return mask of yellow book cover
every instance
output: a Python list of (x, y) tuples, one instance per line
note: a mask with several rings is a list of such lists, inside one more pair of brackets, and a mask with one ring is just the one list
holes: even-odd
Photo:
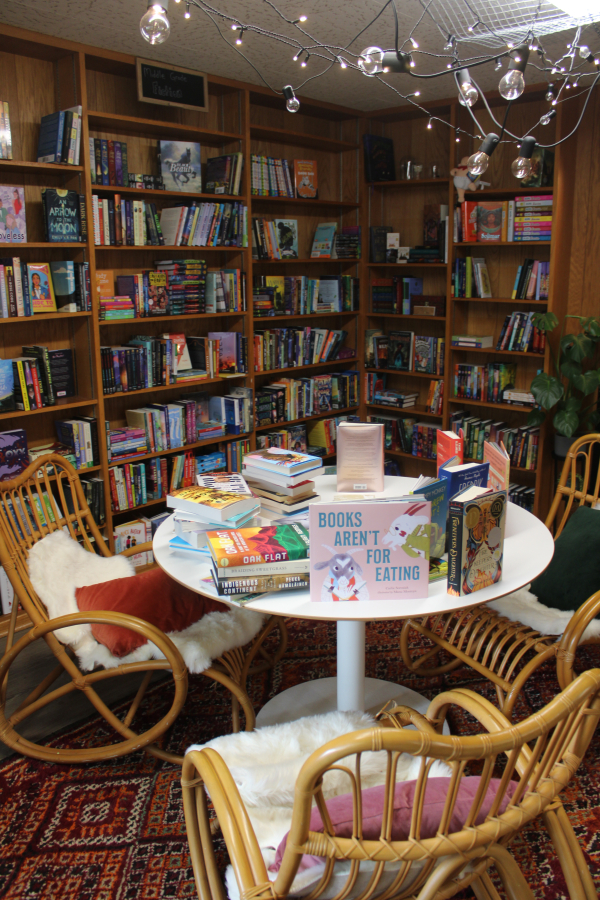
[(226, 508), (238, 502), (240, 498), (240, 494), (197, 486), (191, 486), (185, 488), (177, 489), (171, 493), (171, 497), (180, 500), (184, 500), (199, 504), (218, 510)]

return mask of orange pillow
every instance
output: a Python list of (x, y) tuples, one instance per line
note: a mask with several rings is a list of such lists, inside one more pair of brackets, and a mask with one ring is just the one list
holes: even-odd
[[(201, 595), (179, 584), (157, 567), (131, 577), (121, 578), (94, 585), (77, 588), (75, 593), (78, 607), (81, 612), (110, 611), (132, 615), (154, 625), (166, 633), (183, 631), (206, 614), (214, 611), (229, 612), (229, 606)], [(124, 657), (147, 642), (143, 635), (115, 625), (92, 624), (92, 634), (96, 640), (107, 647), (115, 657)]]

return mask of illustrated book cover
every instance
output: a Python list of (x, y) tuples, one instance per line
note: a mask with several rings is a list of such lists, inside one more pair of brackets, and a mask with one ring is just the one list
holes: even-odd
[(318, 187), (317, 164), (317, 160), (293, 160), (294, 184), (297, 199), (318, 199)]
[(430, 559), (442, 557), (445, 552), (448, 505), (448, 481), (443, 478), (432, 478), (420, 476), (411, 493), (422, 495), (424, 499), (431, 503), (431, 526)]
[(331, 258), (334, 239), (337, 228), (337, 222), (330, 223), (322, 223), (317, 226), (314, 236), (311, 251), (311, 258)]
[(508, 490), (510, 479), (510, 458), (506, 450), (502, 441), (498, 443), (494, 442), (484, 441), (483, 446), (483, 461), (489, 463), (489, 472), (487, 486), (495, 491)]
[(235, 473), (217, 473), (219, 472), (205, 475), (199, 475), (196, 477), (197, 483), (200, 487), (244, 495), (251, 495), (251, 491), (242, 475)]
[(11, 359), (0, 359), (0, 412), (7, 412), (15, 409), (14, 376), (14, 371)]
[(6, 243), (10, 244), (27, 242), (27, 235), (24, 190), (23, 186), (7, 185), (0, 185), (0, 243)]
[(504, 538), (507, 498), (506, 491), (491, 491), (487, 488), (471, 486), (449, 502), (448, 550), (448, 593), (455, 596), (467, 595), (498, 582), (502, 579)]
[(254, 468), (272, 471), (286, 475), (293, 475), (316, 468), (320, 468), (322, 464), (320, 458), (312, 455), (276, 447), (254, 451), (244, 456), (244, 465)]
[(201, 144), (188, 141), (180, 141), (160, 140), (158, 144), (158, 149), (161, 177), (162, 175), (165, 190), (178, 191), (189, 193), (202, 193), (201, 162)]
[(7, 430), (9, 431), (0, 432), (0, 481), (9, 480), (18, 476), (28, 467), (30, 463), (28, 454), (26, 432), (22, 429)]
[(27, 273), (30, 299), (32, 307), (33, 313), (51, 313), (57, 311), (56, 301), (49, 263), (27, 263)]
[(251, 497), (246, 498), (237, 493), (207, 488), (195, 485), (171, 491), (167, 497), (167, 507), (189, 512), (209, 521), (218, 522), (249, 511), (257, 505), (255, 498)]
[(274, 222), (278, 244), (282, 259), (298, 259), (298, 219), (275, 219)]
[(44, 222), (47, 241), (52, 243), (63, 242), (77, 242), (81, 241), (80, 230), (80, 216), (79, 195), (76, 191), (50, 188), (42, 188), (42, 204), (44, 212)]
[[(208, 532), (207, 537), (207, 544), (216, 568), (220, 575), (228, 577), (227, 573), (234, 569), (249, 568), (248, 574), (262, 574), (255, 572), (254, 566), (273, 566), (284, 563), (296, 563), (309, 560), (309, 533), (305, 527), (296, 523), (280, 524), (230, 530)], [(263, 574), (269, 574), (268, 570)]]
[(448, 488), (448, 496), (449, 500), (470, 486), (484, 487), (488, 484), (489, 463), (467, 463), (454, 466), (449, 468), (445, 467), (440, 468), (438, 472), (438, 477), (447, 479), (449, 483)]
[(311, 543), (310, 566), (310, 599), (314, 602), (348, 602), (378, 600), (396, 600), (400, 611), (404, 600), (428, 597), (431, 503), (411, 497), (391, 502), (314, 503), (310, 507), (309, 516)]

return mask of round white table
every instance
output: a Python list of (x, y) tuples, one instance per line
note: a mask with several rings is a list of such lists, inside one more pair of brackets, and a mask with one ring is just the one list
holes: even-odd
[[(319, 603), (311, 602), (308, 590), (267, 593), (247, 603), (246, 608), (267, 614), (295, 618), (337, 621), (337, 678), (320, 679), (297, 685), (275, 696), (258, 714), (257, 725), (266, 725), (333, 710), (373, 710), (390, 700), (425, 711), (429, 701), (416, 692), (393, 683), (365, 677), (365, 625), (366, 621), (389, 620), (430, 615), (479, 604), (512, 593), (530, 582), (547, 567), (553, 555), (554, 543), (550, 532), (542, 522), (525, 510), (509, 502), (505, 533), (503, 576), (501, 581), (467, 596), (458, 597), (447, 594), (445, 579), (429, 584), (429, 597), (418, 599)], [(210, 563), (200, 554), (174, 552), (168, 544), (174, 533), (172, 520), (168, 519), (160, 526), (154, 537), (153, 548), (156, 561), (170, 577), (197, 592), (237, 607), (229, 598), (219, 597), (213, 586), (200, 580), (211, 575)], [(383, 496), (400, 496), (408, 494), (415, 482), (415, 478), (386, 476)], [(324, 475), (314, 481), (322, 501), (331, 501), (336, 491), (336, 475)]]

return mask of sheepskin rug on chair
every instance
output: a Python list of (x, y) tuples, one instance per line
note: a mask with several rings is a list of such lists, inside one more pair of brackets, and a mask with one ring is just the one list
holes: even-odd
[[(513, 621), (519, 622), (545, 635), (562, 636), (576, 610), (565, 611), (546, 606), (529, 590), (529, 586), (487, 603), (499, 614)], [(583, 641), (600, 637), (600, 619), (593, 619), (587, 627), (582, 637)]]
[[(87, 551), (62, 530), (51, 533), (35, 544), (29, 552), (28, 565), (31, 583), (47, 610), (50, 619), (79, 612), (75, 594), (77, 588), (135, 576), (135, 570), (131, 561), (123, 556), (103, 557)], [(212, 661), (226, 651), (247, 644), (260, 630), (265, 618), (262, 614), (242, 609), (233, 609), (227, 612), (211, 611), (183, 631), (167, 633), (180, 652), (190, 673), (197, 674), (210, 667)], [(55, 632), (57, 638), (72, 648), (76, 654), (83, 671), (90, 671), (99, 666), (110, 668), (123, 664), (163, 658), (163, 654), (149, 641), (125, 656), (116, 657), (93, 637), (90, 623), (66, 627)], [(159, 598), (149, 597), (149, 602), (159, 602)]]
[[(354, 711), (334, 711), (326, 714), (306, 717), (290, 722), (259, 728), (254, 731), (227, 735), (212, 740), (204, 745), (194, 745), (188, 748), (188, 752), (209, 747), (218, 752), (226, 762), (245, 804), (268, 871), (274, 861), (276, 849), (291, 827), (295, 782), (302, 766), (311, 754), (332, 739), (348, 733), (379, 726), (371, 714)], [(361, 754), (361, 776), (363, 789), (385, 784), (387, 753), (382, 751)], [(350, 777), (337, 769), (326, 774), (323, 780), (323, 791), (326, 799), (351, 792)], [(397, 781), (409, 781), (417, 778), (422, 759), (403, 753), (398, 762)], [(300, 870), (294, 880), (292, 893), (304, 893), (320, 876), (324, 866), (313, 866), (307, 870)], [(233, 870), (230, 865), (226, 872), (226, 884), (230, 900), (239, 900), (239, 891)], [(429, 776), (448, 776), (450, 769), (444, 762), (434, 761)], [(350, 863), (336, 863), (335, 895)], [(343, 759), (340, 764), (354, 770), (355, 755)], [(277, 873), (269, 872), (270, 879), (274, 880)]]

